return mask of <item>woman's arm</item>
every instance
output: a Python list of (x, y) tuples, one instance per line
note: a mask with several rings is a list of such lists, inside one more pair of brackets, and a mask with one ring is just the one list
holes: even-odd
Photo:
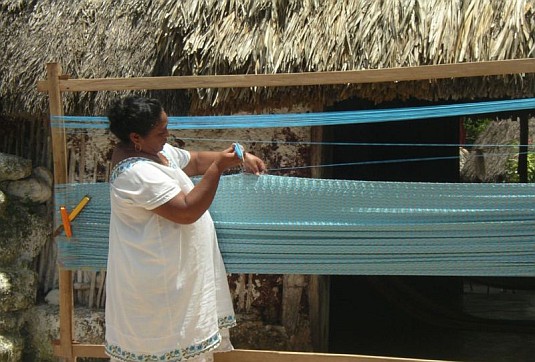
[[(218, 156), (219, 152), (205, 151), (198, 152), (192, 151), (190, 153), (190, 161), (187, 166), (182, 170), (189, 176), (204, 175), (206, 171)], [(243, 162), (246, 171), (258, 175), (266, 171), (266, 167), (263, 161), (259, 158), (247, 152), (243, 152), (244, 157)]]
[[(215, 196), (221, 175), (226, 169), (238, 166), (241, 161), (236, 155), (232, 147), (222, 152), (200, 152), (203, 154), (200, 159), (192, 154), (192, 158), (184, 170), (189, 169), (188, 172), (193, 172), (204, 171), (201, 181), (187, 194), (181, 192), (171, 200), (153, 210), (157, 214), (171, 221), (181, 224), (189, 224), (198, 220), (210, 206)], [(194, 165), (190, 165), (194, 159)]]
[(216, 160), (220, 152), (210, 151), (190, 151), (190, 160), (186, 166), (183, 170), (187, 175), (191, 177), (205, 174), (212, 163)]
[(259, 158), (251, 154), (244, 152), (244, 159), (240, 160), (236, 154), (233, 146), (221, 152), (206, 151), (196, 152), (190, 152), (190, 160), (187, 166), (182, 170), (189, 176), (203, 175), (201, 181), (187, 194), (181, 192), (171, 200), (153, 210), (157, 214), (176, 223), (185, 224), (189, 224), (198, 220), (210, 206), (215, 196), (221, 175), (227, 169), (238, 166), (242, 161), (246, 170), (257, 175), (266, 171), (265, 163)]

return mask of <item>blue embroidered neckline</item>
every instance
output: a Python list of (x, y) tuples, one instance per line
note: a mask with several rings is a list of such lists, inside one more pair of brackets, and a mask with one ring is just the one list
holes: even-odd
[(121, 161), (115, 165), (110, 176), (110, 182), (113, 182), (119, 175), (127, 170), (137, 163), (137, 162), (148, 161), (148, 159), (140, 157), (130, 157), (132, 158), (127, 158)]
[[(134, 165), (139, 162), (155, 162), (147, 158), (141, 157), (130, 157), (121, 161), (115, 165), (110, 176), (110, 182), (112, 182), (122, 173), (129, 169)], [(166, 159), (167, 159), (169, 163), (168, 167), (176, 169), (178, 168), (174, 161), (170, 158), (165, 150), (160, 151)]]

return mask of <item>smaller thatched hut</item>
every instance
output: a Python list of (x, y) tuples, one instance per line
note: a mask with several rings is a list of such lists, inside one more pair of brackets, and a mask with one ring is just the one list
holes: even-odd
[[(515, 182), (518, 178), (511, 174), (516, 172), (519, 156), (520, 134), (520, 125), (518, 121), (509, 119), (510, 120), (496, 120), (490, 123), (475, 141), (474, 146), (471, 150), (461, 171), (461, 179), (465, 182)], [(535, 150), (532, 141), (535, 134), (535, 120), (531, 119), (529, 123), (529, 131), (528, 142), (525, 153), (532, 154)], [(528, 171), (532, 175), (534, 165), (531, 165)]]

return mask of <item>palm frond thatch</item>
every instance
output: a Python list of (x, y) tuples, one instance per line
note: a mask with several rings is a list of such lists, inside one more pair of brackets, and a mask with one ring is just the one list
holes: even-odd
[[(318, 1), (310, 0), (253, 0), (137, 1), (119, 0), (43, 1), (0, 0), (0, 34), (5, 40), (0, 58), (5, 66), (1, 73), (0, 97), (5, 111), (44, 109), (44, 96), (36, 93), (35, 81), (44, 78), (44, 63), (51, 61), (61, 62), (65, 72), (75, 78), (126, 77), (133, 76), (280, 73), (380, 68), (533, 57), (535, 53), (535, 0), (491, 1), (469, 0)], [(233, 111), (248, 106), (284, 103), (287, 107), (298, 100), (322, 106), (347, 97), (356, 96), (378, 102), (412, 97), (429, 100), (532, 96), (535, 92), (533, 75), (388, 84), (252, 89), (203, 89), (191, 92), (191, 112)], [(110, 97), (109, 93), (71, 95), (66, 108), (71, 112), (90, 113), (102, 111)], [(178, 92), (170, 100), (184, 95)]]

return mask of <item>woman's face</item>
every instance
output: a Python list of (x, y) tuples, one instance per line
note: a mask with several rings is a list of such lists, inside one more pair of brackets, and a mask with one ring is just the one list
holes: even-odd
[(138, 136), (138, 142), (144, 152), (151, 154), (156, 154), (162, 150), (164, 145), (167, 141), (169, 134), (167, 127), (168, 123), (168, 117), (166, 113), (162, 111), (161, 117), (159, 122), (153, 127), (145, 137)]

